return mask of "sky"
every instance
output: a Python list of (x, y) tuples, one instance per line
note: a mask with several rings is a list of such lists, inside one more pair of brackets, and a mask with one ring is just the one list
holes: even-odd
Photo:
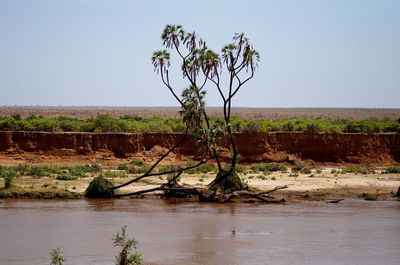
[[(396, 0), (240, 0), (185, 0), (152, 1), (102, 0), (0, 0), (0, 105), (13, 106), (178, 106), (177, 102), (162, 83), (151, 63), (152, 52), (163, 48), (160, 36), (165, 24), (181, 24), (187, 32), (195, 30), (206, 41), (209, 48), (219, 52), (224, 45), (231, 42), (234, 32), (244, 32), (261, 55), (261, 61), (253, 79), (246, 84), (235, 97), (233, 105), (240, 107), (341, 107), (372, 108), (400, 108), (400, 1)], [(179, 61), (172, 59), (171, 81), (179, 93), (187, 84), (181, 78)], [(206, 101), (209, 106), (218, 106), (222, 104), (215, 87), (208, 86)]]

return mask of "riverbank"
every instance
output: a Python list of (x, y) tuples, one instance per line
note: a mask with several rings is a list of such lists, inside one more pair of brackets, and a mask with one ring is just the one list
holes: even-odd
[[(277, 199), (294, 200), (328, 200), (348, 198), (362, 198), (370, 200), (382, 200), (392, 198), (400, 185), (400, 174), (382, 174), (379, 169), (371, 173), (342, 173), (343, 169), (326, 167), (326, 168), (309, 169), (305, 172), (255, 172), (247, 171), (238, 175), (253, 189), (261, 191), (270, 190), (277, 186), (288, 186), (288, 188), (277, 191), (274, 195)], [(67, 180), (52, 176), (20, 176), (15, 178), (12, 188), (0, 190), (0, 198), (27, 198), (50, 199), (56, 198), (67, 199), (82, 198), (85, 190), (94, 176), (101, 174), (105, 176), (116, 184), (120, 184), (132, 179), (133, 175), (127, 174), (122, 170), (108, 170), (103, 173)], [(117, 192), (125, 193), (154, 188), (166, 182), (166, 176), (153, 176), (123, 188)], [(206, 187), (216, 175), (209, 172), (207, 173), (184, 174), (180, 180), (180, 184), (198, 187)], [(162, 193), (155, 192), (140, 197), (162, 197)], [(0, 187), (4, 187), (4, 180), (0, 178)]]
[[(95, 163), (110, 164), (130, 159), (142, 159), (149, 163), (157, 159), (160, 155), (179, 142), (183, 138), (183, 133), (98, 133), (76, 132), (54, 132), (0, 131), (0, 165), (28, 163)], [(349, 164), (355, 164), (375, 166), (384, 166), (396, 164), (400, 164), (400, 133), (320, 133), (298, 132), (272, 132), (270, 133), (240, 133), (234, 134), (237, 148), (241, 158), (240, 163), (283, 162), (292, 162), (299, 160), (316, 165), (332, 164), (336, 165)], [(193, 138), (189, 137), (186, 141), (173, 151), (167, 158), (169, 163), (177, 163), (191, 159), (196, 160), (198, 149)], [(220, 157), (224, 162), (230, 159), (229, 143), (222, 141), (218, 147)]]

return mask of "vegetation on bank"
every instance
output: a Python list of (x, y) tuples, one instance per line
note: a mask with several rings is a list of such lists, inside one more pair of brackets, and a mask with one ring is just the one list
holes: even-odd
[[(135, 159), (130, 161), (116, 165), (114, 167), (105, 169), (96, 164), (64, 166), (58, 165), (36, 165), (0, 166), (0, 198), (19, 198), (42, 199), (75, 199), (81, 197), (84, 193), (89, 197), (97, 197), (92, 195), (93, 190), (90, 186), (86, 186), (92, 178), (97, 179), (96, 186), (104, 187), (103, 191), (108, 193), (109, 187), (122, 181), (125, 179), (135, 177), (148, 169), (149, 164), (139, 159)], [(259, 179), (267, 181), (272, 181), (277, 180), (275, 176), (269, 176), (274, 172), (281, 172), (278, 174), (289, 174), (289, 177), (298, 177), (302, 174), (311, 177), (329, 174), (327, 171), (323, 172), (321, 168), (310, 168), (301, 163), (297, 161), (291, 165), (287, 165), (280, 163), (263, 163), (248, 165), (238, 165), (237, 172), (244, 181), (248, 181), (252, 179)], [(400, 166), (389, 166), (385, 168), (376, 169), (363, 165), (349, 165), (339, 169), (334, 169), (330, 172), (336, 179), (339, 175), (352, 174), (400, 174)], [(197, 179), (199, 185), (206, 185), (210, 177), (214, 175), (218, 170), (214, 164), (207, 163), (195, 168), (186, 171), (187, 177), (193, 177)], [(138, 185), (149, 184), (157, 184), (165, 180), (165, 177), (157, 176)], [(166, 165), (162, 165), (154, 172), (169, 172), (178, 166)], [(179, 167), (186, 167), (196, 164), (190, 160), (183, 164)], [(111, 197), (107, 193), (105, 197)]]
[[(122, 116), (118, 118), (114, 118), (108, 115), (100, 115), (94, 118), (86, 119), (81, 119), (64, 117), (54, 118), (47, 118), (33, 115), (23, 119), (19, 114), (9, 116), (0, 116), (0, 130), (11, 131), (34, 131), (57, 132), (127, 132), (131, 133), (152, 132), (183, 132), (186, 128), (184, 122), (179, 118), (160, 118), (156, 117), (148, 118), (143, 118), (135, 116)], [(361, 133), (400, 132), (400, 119), (387, 119), (381, 120), (372, 118), (363, 120), (335, 120), (315, 118), (298, 118), (274, 120), (270, 119), (248, 119), (233, 117), (231, 119), (231, 125), (234, 132), (251, 133), (283, 131), (295, 131), (316, 133), (321, 132), (348, 133)], [(210, 118), (211, 124), (221, 125), (223, 122), (223, 118)]]

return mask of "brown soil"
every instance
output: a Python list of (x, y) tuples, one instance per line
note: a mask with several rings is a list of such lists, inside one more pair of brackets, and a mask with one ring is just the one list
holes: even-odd
[[(183, 136), (179, 133), (150, 133), (140, 134), (118, 133), (95, 133), (67, 132), (56, 133), (38, 132), (14, 132), (0, 131), (0, 164), (39, 163), (96, 163), (113, 164), (129, 158), (141, 158), (150, 163), (168, 148), (172, 146)], [(400, 163), (400, 134), (336, 134), (324, 133), (320, 134), (284, 132), (275, 132), (251, 135), (245, 134), (239, 134), (235, 135), (242, 163), (277, 162), (286, 162), (290, 163), (296, 160), (302, 160), (309, 164), (338, 165), (346, 163), (382, 166)], [(176, 150), (165, 162), (170, 163), (187, 160), (188, 158), (196, 160), (197, 150), (193, 140), (189, 140)], [(229, 152), (226, 144), (222, 144), (221, 151), (225, 160), (229, 158)]]

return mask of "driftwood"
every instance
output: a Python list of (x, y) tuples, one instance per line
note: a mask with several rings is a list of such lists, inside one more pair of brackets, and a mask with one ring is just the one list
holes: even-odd
[(184, 171), (178, 171), (177, 174), (166, 183), (163, 184), (158, 187), (153, 188), (139, 191), (129, 193), (121, 194), (116, 194), (115, 197), (133, 196), (139, 195), (160, 190), (164, 190), (170, 189), (175, 185), (177, 185), (177, 180), (179, 177), (183, 172)]
[[(163, 191), (165, 197), (170, 198), (185, 198), (198, 197), (199, 200), (205, 202), (212, 202), (225, 203), (230, 202), (234, 199), (238, 199), (245, 202), (253, 202), (258, 201), (264, 203), (282, 203), (286, 201), (283, 199), (278, 200), (273, 197), (272, 193), (276, 191), (288, 188), (288, 185), (282, 186), (278, 186), (273, 189), (266, 191), (253, 192), (245, 190), (239, 191), (229, 192), (225, 192), (213, 191), (209, 189), (193, 187), (191, 186), (182, 186), (177, 183), (176, 180), (183, 172), (179, 172), (176, 176), (166, 183), (157, 187), (149, 189), (128, 193), (119, 195), (118, 194), (114, 195), (117, 197), (128, 196), (135, 196), (156, 191)], [(253, 199), (251, 200), (243, 200), (245, 199)]]
[[(135, 196), (153, 192), (158, 191), (163, 191), (165, 197), (172, 198), (172, 197), (183, 198), (198, 197), (200, 201), (209, 202), (214, 202), (225, 203), (230, 202), (234, 199), (240, 199), (242, 200), (247, 198), (254, 199), (263, 203), (281, 203), (286, 201), (284, 199), (276, 200), (271, 194), (276, 191), (287, 188), (289, 186), (279, 186), (269, 191), (253, 192), (242, 190), (244, 191), (238, 191), (227, 193), (215, 192), (208, 189), (192, 187), (190, 186), (167, 186), (172, 183), (169, 182), (158, 187), (124, 194), (119, 195), (116, 193), (115, 197), (131, 196)], [(244, 202), (254, 202), (249, 200)]]
[(283, 200), (276, 200), (271, 194), (274, 192), (279, 190), (289, 188), (287, 187), (289, 186), (286, 185), (282, 186), (278, 186), (271, 190), (265, 191), (256, 192), (244, 191), (246, 190), (240, 191), (236, 191), (226, 194), (221, 195), (222, 201), (219, 202), (228, 202), (232, 200), (234, 198), (251, 198), (256, 199), (264, 203), (280, 203), (285, 201)]

